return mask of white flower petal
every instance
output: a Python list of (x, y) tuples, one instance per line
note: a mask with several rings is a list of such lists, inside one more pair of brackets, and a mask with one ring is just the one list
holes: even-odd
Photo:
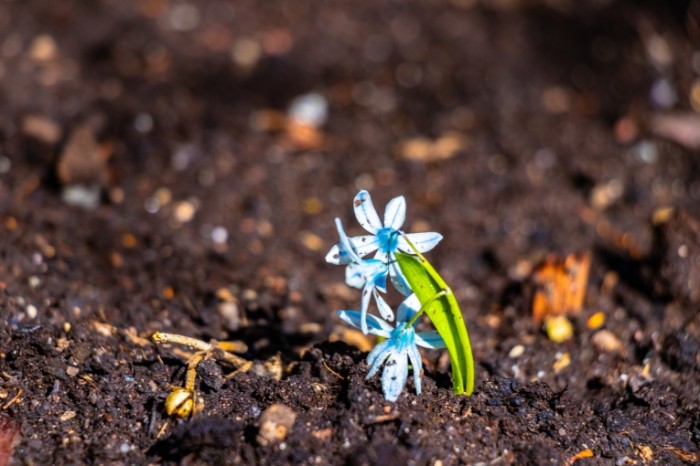
[[(347, 236), (343, 228), (341, 220), (337, 217), (335, 221), (338, 232), (340, 239), (340, 244), (339, 248), (340, 256), (341, 263), (359, 262), (362, 260), (357, 253), (355, 248)], [(347, 262), (342, 262), (345, 260), (343, 257), (347, 251), (349, 259)]]
[(414, 383), (416, 391), (416, 395), (421, 393), (422, 360), (419, 351), (415, 345), (411, 345), (408, 349), (408, 356), (412, 366), (413, 372)]
[(370, 300), (374, 290), (374, 285), (368, 282), (365, 286), (362, 291), (361, 308), (361, 319), (360, 326), (361, 330), (365, 335), (368, 333), (368, 329), (366, 321), (366, 318)]
[(385, 252), (381, 251), (378, 251), (376, 255), (375, 254), (374, 259), (382, 262), (387, 263), (389, 262), (389, 254)]
[[(416, 247), (420, 253), (424, 253), (434, 248), (443, 238), (439, 233), (433, 232), (426, 232), (422, 233), (414, 233), (405, 235)], [(411, 254), (415, 254), (414, 250), (411, 247), (406, 240), (406, 239), (403, 235), (399, 237), (398, 248), (402, 251)]]
[[(366, 321), (369, 328), (369, 333), (380, 336), (385, 338), (389, 338), (393, 329), (388, 323), (381, 319), (380, 319), (373, 315), (367, 313), (366, 317)], [(357, 311), (341, 310), (336, 313), (342, 320), (348, 324), (356, 328), (361, 328), (361, 312)]]
[(367, 359), (367, 363), (369, 366), (369, 370), (366, 378), (370, 378), (374, 376), (382, 365), (391, 352), (396, 351), (390, 344), (392, 340), (385, 340), (373, 348), (368, 355)]
[(397, 310), (397, 322), (406, 322), (412, 318), (421, 308), (421, 304), (418, 298), (415, 294), (411, 294), (400, 304)]
[(393, 261), (389, 263), (389, 272), (391, 281), (395, 287), (399, 292), (405, 296), (412, 293), (410, 286), (406, 280), (399, 266), (397, 261)]
[(374, 293), (375, 301), (376, 301), (379, 312), (382, 318), (388, 321), (393, 321), (394, 317), (394, 314), (391, 308), (381, 296), (375, 288)]
[(332, 247), (326, 255), (325, 260), (329, 263), (336, 265), (345, 265), (351, 262), (349, 254), (344, 249), (341, 249), (341, 242)]
[(385, 364), (382, 376), (382, 387), (385, 399), (388, 401), (393, 402), (397, 400), (405, 385), (408, 373), (408, 361), (404, 352), (392, 352), (389, 356)]
[(443, 339), (436, 330), (430, 331), (416, 332), (415, 341), (416, 344), (426, 348), (435, 349), (442, 349), (447, 347)]
[(402, 195), (391, 200), (387, 205), (385, 209), (384, 220), (383, 224), (385, 228), (391, 228), (398, 230), (403, 226), (406, 215), (406, 201)]
[(357, 253), (360, 257), (364, 257), (378, 249), (378, 240), (376, 236), (372, 235), (364, 235), (360, 236), (356, 236), (349, 239), (355, 248)]
[(367, 281), (364, 272), (362, 265), (351, 263), (346, 268), (346, 274), (345, 281), (347, 285), (357, 289), (363, 288)]
[(370, 194), (367, 191), (363, 190), (358, 192), (354, 199), (354, 210), (357, 220), (363, 228), (371, 233), (376, 234), (377, 231), (383, 227), (380, 219), (373, 205)]

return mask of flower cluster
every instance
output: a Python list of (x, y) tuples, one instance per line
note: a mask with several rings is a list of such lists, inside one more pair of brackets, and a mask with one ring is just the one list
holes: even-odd
[[(345, 310), (337, 311), (340, 318), (349, 324), (362, 330), (365, 334), (369, 333), (386, 338), (369, 353), (367, 361), (370, 367), (367, 378), (374, 376), (384, 364), (382, 387), (385, 398), (395, 402), (407, 381), (409, 360), (413, 368), (414, 382), (417, 394), (421, 393), (421, 380), (422, 362), (417, 346), (429, 348), (445, 348), (444, 342), (436, 331), (416, 332), (414, 327), (417, 321), (415, 317), (422, 307), (409, 285), (396, 261), (395, 252), (415, 253), (411, 244), (421, 253), (431, 250), (443, 237), (435, 232), (405, 234), (400, 230), (405, 221), (406, 203), (403, 196), (394, 198), (387, 204), (382, 222), (374, 207), (369, 192), (362, 190), (355, 196), (354, 207), (355, 215), (360, 225), (371, 234), (348, 238), (339, 219), (335, 219), (340, 241), (327, 253), (326, 260), (331, 263), (346, 266), (346, 284), (362, 290), (361, 306), (359, 311)], [(396, 322), (393, 327), (388, 323), (394, 321), (394, 313), (381, 294), (387, 293), (387, 276), (398, 291), (406, 297), (397, 310)], [(376, 305), (380, 317), (368, 313), (372, 297)], [(374, 252), (374, 257), (366, 258)]]

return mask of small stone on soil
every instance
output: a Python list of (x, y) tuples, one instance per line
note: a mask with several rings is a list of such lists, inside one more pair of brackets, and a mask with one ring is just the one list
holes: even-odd
[(260, 418), (260, 429), (256, 438), (258, 443), (262, 446), (266, 446), (285, 439), (289, 431), (295, 423), (296, 417), (296, 413), (290, 408), (281, 404), (275, 403), (268, 407), (262, 414)]
[(608, 330), (601, 330), (592, 335), (591, 341), (598, 350), (602, 352), (619, 352), (622, 348), (622, 343), (617, 336)]

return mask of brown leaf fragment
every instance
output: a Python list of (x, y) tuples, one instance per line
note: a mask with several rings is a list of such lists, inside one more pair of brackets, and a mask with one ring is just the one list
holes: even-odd
[(534, 270), (532, 278), (536, 288), (532, 301), (532, 307), (533, 319), (539, 324), (548, 316), (571, 315), (577, 315), (583, 306), (589, 274), (591, 259), (590, 252), (575, 254), (570, 254), (563, 259), (555, 254), (548, 255), (544, 262)]

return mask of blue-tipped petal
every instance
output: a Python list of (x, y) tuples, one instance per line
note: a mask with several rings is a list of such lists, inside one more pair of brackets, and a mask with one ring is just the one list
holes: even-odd
[(352, 262), (351, 256), (345, 248), (343, 248), (341, 242), (332, 247), (326, 255), (325, 260), (329, 263), (336, 265), (346, 265)]
[[(370, 333), (386, 338), (389, 338), (393, 329), (387, 322), (371, 314), (366, 314), (366, 322)], [(359, 329), (361, 326), (361, 312), (357, 311), (341, 310), (336, 312), (343, 321), (352, 326)]]
[(386, 287), (387, 269), (385, 263), (382, 268), (376, 272), (374, 272), (374, 276), (372, 278), (375, 287), (386, 294), (386, 290), (387, 291)]
[(443, 339), (438, 332), (433, 330), (434, 331), (429, 331), (417, 332), (415, 338), (415, 343), (423, 347), (433, 349), (443, 349), (447, 347)]
[(382, 379), (382, 387), (385, 399), (388, 401), (393, 402), (397, 400), (405, 385), (408, 374), (408, 361), (404, 353), (392, 352), (389, 356), (383, 370)]
[(377, 231), (383, 227), (380, 219), (373, 205), (370, 194), (366, 190), (362, 190), (354, 197), (354, 209), (355, 215), (358, 221), (363, 228), (371, 233), (376, 234)]
[(382, 365), (391, 352), (396, 350), (390, 345), (391, 341), (390, 339), (380, 343), (371, 350), (367, 358), (367, 363), (369, 367), (369, 370), (366, 378), (370, 378), (374, 376)]
[(412, 366), (414, 383), (416, 391), (416, 395), (421, 393), (421, 383), (422, 361), (419, 351), (415, 345), (411, 345), (408, 349), (408, 356)]
[[(416, 247), (420, 253), (424, 253), (434, 248), (443, 238), (439, 233), (433, 232), (426, 232), (422, 233), (413, 233), (405, 235)], [(399, 237), (398, 244), (398, 248), (402, 251), (411, 254), (415, 254), (415, 253), (406, 240), (403, 235)]]
[(421, 308), (421, 304), (418, 298), (415, 294), (411, 294), (400, 304), (397, 310), (397, 322), (406, 322), (412, 318)]

